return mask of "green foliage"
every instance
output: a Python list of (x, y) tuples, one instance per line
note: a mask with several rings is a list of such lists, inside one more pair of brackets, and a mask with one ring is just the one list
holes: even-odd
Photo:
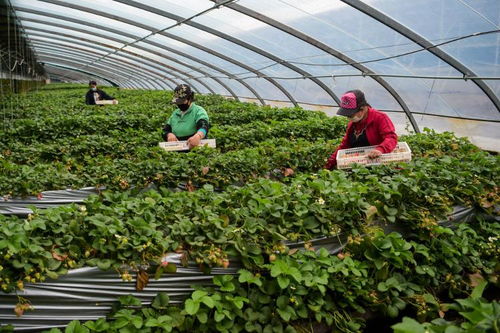
[[(58, 90), (51, 87), (29, 95), (0, 140), (0, 193), (18, 196), (50, 189), (105, 185), (107, 190), (81, 204), (36, 211), (26, 219), (0, 216), (0, 286), (5, 293), (24, 288), (24, 283), (34, 283), (65, 274), (68, 269), (85, 266), (119, 270), (125, 282), (143, 265), (152, 265), (154, 278), (176, 273), (176, 264), (158, 265), (165, 253), (177, 251), (207, 272), (213, 267), (226, 267), (236, 261), (242, 264), (237, 275), (216, 275), (212, 287), (198, 288), (179, 306), (170, 305), (168, 295), (160, 293), (148, 307), (132, 296), (120, 297), (116, 309), (106, 318), (87, 323), (71, 322), (66, 332), (310, 332), (319, 324), (345, 333), (363, 330), (365, 313), (394, 318), (404, 313), (415, 313), (416, 320), (405, 319), (397, 328), (404, 330), (456, 325), (461, 330), (488, 329), (497, 325), (498, 303), (485, 303), (472, 289), (479, 279), (497, 284), (500, 222), (478, 216), (450, 228), (437, 222), (447, 219), (454, 205), (469, 206), (486, 215), (496, 215), (498, 205), (499, 157), (482, 152), (468, 142), (449, 133), (438, 134), (431, 131), (401, 138), (409, 143), (414, 153), (413, 162), (340, 171), (319, 170), (345, 130), (345, 120), (298, 108), (278, 109), (231, 101), (218, 96), (200, 96), (198, 102), (208, 110), (213, 123), (211, 135), (217, 139), (218, 149), (200, 148), (186, 154), (168, 153), (157, 148), (161, 126), (172, 110), (169, 92), (107, 90), (121, 102), (118, 106), (102, 107), (82, 106), (85, 89), (78, 86)], [(470, 295), (474, 297), (449, 307), (463, 316), (461, 323), (436, 320), (446, 310), (442, 300)], [(312, 239), (329, 236), (342, 242), (342, 252), (335, 256), (310, 244)], [(286, 241), (303, 242), (306, 250), (288, 249)], [(385, 234), (379, 227), (385, 224), (397, 231)], [(141, 191), (154, 183), (158, 190)], [(187, 191), (173, 190), (182, 184)]]
[(455, 303), (444, 305), (445, 310), (453, 310), (457, 312), (459, 316), (455, 320), (451, 321), (441, 318), (436, 319), (430, 322), (420, 323), (412, 318), (404, 317), (402, 322), (392, 326), (395, 333), (416, 333), (420, 332), (439, 333), (449, 332), (464, 333), (469, 333), (490, 332), (495, 333), (500, 332), (500, 303), (496, 300), (489, 302), (479, 297), (486, 283), (477, 287), (477, 294), (465, 299), (458, 299)]

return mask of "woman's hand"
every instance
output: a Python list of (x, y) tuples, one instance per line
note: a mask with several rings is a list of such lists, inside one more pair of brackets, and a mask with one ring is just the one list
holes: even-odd
[(371, 159), (373, 159), (381, 156), (382, 154), (382, 152), (381, 151), (377, 149), (374, 149), (369, 152), (368, 151), (367, 157)]
[(178, 141), (177, 136), (176, 138), (175, 134), (171, 133), (169, 133), (167, 137), (167, 141), (169, 142)]
[(191, 149), (194, 147), (199, 145), (201, 141), (203, 135), (198, 132), (191, 137), (187, 140), (187, 142), (190, 150)]

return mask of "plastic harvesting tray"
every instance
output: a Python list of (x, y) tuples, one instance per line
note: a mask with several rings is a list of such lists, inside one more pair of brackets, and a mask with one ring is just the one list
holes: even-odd
[(370, 146), (354, 148), (339, 150), (337, 153), (337, 169), (344, 169), (351, 168), (354, 163), (362, 165), (375, 165), (386, 164), (394, 162), (407, 162), (411, 161), (411, 150), (406, 142), (398, 142), (397, 146), (391, 153), (383, 154), (380, 157), (373, 159), (367, 157), (368, 152), (377, 147), (378, 146)]
[(118, 104), (118, 101), (116, 100), (100, 100), (95, 102), (97, 106), (98, 105), (113, 104)]
[[(171, 142), (160, 142), (158, 147), (162, 148), (167, 151), (176, 151), (189, 150), (189, 145), (188, 147), (187, 141), (175, 141)], [(206, 139), (200, 141), (200, 146), (207, 146), (213, 148), (217, 147), (216, 146), (216, 140), (214, 139)]]

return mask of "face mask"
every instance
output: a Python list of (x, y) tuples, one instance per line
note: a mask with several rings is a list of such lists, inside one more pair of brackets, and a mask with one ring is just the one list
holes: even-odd
[(362, 120), (365, 114), (364, 112), (360, 112), (362, 113), (354, 117), (350, 118), (350, 121), (354, 123), (358, 122)]
[(364, 116), (358, 116), (356, 117), (352, 117), (350, 120), (355, 123), (360, 121), (363, 117)]
[(94, 87), (90, 89), (93, 91), (97, 91), (97, 89), (98, 88)]
[(181, 111), (185, 111), (188, 110), (188, 109), (190, 105), (188, 104), (180, 104), (176, 106), (178, 106), (178, 107)]

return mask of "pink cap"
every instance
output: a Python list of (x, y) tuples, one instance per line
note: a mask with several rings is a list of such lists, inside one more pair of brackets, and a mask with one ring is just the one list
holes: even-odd
[[(359, 104), (363, 105), (364, 101), (364, 94), (360, 91), (356, 90), (356, 91), (350, 91), (345, 93), (341, 98), (340, 107), (337, 113), (338, 115), (347, 116), (349, 117), (359, 111), (358, 101), (360, 102)], [(359, 96), (356, 95), (357, 92)]]

